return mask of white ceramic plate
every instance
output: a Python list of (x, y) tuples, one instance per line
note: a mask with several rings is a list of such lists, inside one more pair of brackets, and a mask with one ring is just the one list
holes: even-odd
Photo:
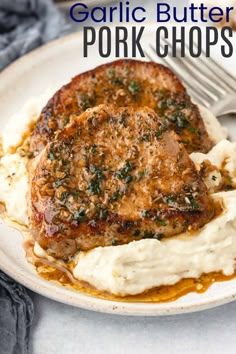
[[(116, 302), (98, 299), (58, 286), (51, 282), (45, 281), (38, 276), (32, 266), (27, 263), (22, 246), (22, 237), (19, 232), (1, 223), (0, 228), (0, 268), (13, 278), (34, 291), (55, 300), (68, 304), (92, 310), (118, 314), (141, 315), (163, 315), (196, 311), (216, 306), (233, 300), (236, 296), (236, 279), (231, 281), (213, 284), (204, 294), (191, 293), (173, 302), (156, 304), (128, 303)], [(96, 46), (90, 49), (88, 58), (82, 58), (83, 45), (81, 32), (69, 36), (42, 47), (15, 62), (0, 75), (0, 120), (1, 128), (9, 120), (12, 114), (18, 112), (24, 103), (33, 97), (41, 94), (49, 87), (58, 88), (63, 84), (69, 81), (71, 77), (105, 62), (115, 60), (114, 53), (107, 59), (99, 58)], [(236, 75), (235, 62), (235, 57), (225, 60), (219, 54), (220, 44), (212, 51), (212, 56), (228, 69)], [(145, 33), (142, 43), (155, 42), (155, 32), (156, 24), (146, 24)], [(236, 121), (229, 119), (224, 121), (230, 128), (230, 134), (236, 141)]]

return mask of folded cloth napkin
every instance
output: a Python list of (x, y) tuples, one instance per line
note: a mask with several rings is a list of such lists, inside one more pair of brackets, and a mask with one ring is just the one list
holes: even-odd
[(0, 270), (0, 354), (28, 354), (29, 332), (33, 317), (34, 310), (33, 309), (33, 303), (24, 287), (15, 282), (3, 273)]
[(70, 24), (59, 10), (52, 2), (51, 0), (0, 0), (0, 71), (10, 63), (19, 57), (42, 44), (71, 32), (71, 26)]
[[(71, 32), (71, 26), (52, 2), (51, 0), (0, 0), (0, 71), (17, 58), (44, 43)], [(33, 317), (33, 303), (24, 287), (15, 282), (0, 271), (0, 354), (28, 354), (29, 332)]]

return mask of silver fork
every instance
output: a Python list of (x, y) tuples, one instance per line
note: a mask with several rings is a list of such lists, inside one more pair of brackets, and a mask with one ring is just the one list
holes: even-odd
[[(183, 82), (187, 88), (189, 93), (195, 101), (209, 109), (218, 117), (223, 115), (236, 113), (236, 79), (222, 68), (218, 63), (211, 58), (202, 57), (196, 58), (192, 58), (188, 55), (183, 58), (179, 57), (174, 58), (169, 56), (165, 58), (161, 58), (161, 61), (172, 69)], [(152, 61), (157, 62), (158, 57), (154, 48), (151, 44), (145, 51), (146, 56)], [(166, 39), (162, 39), (166, 44), (171, 45)], [(161, 47), (163, 48), (164, 44), (162, 42)], [(186, 43), (186, 47), (188, 50), (188, 46)]]

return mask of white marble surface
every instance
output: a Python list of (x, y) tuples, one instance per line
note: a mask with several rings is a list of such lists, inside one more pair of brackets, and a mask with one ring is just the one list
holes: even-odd
[[(236, 302), (203, 312), (176, 316), (152, 318), (144, 317), (125, 317), (96, 313), (75, 308), (52, 301), (36, 294), (32, 293), (35, 305), (35, 316), (30, 345), (30, 354), (68, 354), (72, 353), (89, 354), (150, 354), (154, 353), (165, 354), (223, 354), (236, 354)], [(150, 9), (152, 1), (146, 1), (146, 7)], [(181, 4), (185, 2), (175, 0), (170, 3)], [(133, 0), (138, 5), (142, 4), (142, 1)]]

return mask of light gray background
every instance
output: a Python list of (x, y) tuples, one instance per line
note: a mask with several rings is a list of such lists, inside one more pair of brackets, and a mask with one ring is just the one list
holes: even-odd
[[(32, 293), (35, 304), (35, 319), (32, 331), (30, 354), (78, 354), (155, 354), (236, 354), (236, 302), (231, 303), (211, 310), (190, 314), (174, 316), (153, 318), (147, 317), (131, 317), (108, 315), (87, 311), (61, 304)], [(148, 20), (154, 20), (154, 14), (152, 10), (157, 1), (147, 1), (129, 0), (132, 5), (145, 5), (149, 13), (153, 13)], [(181, 5), (187, 1), (176, 0), (169, 3)]]
[(39, 354), (108, 354), (205, 354), (236, 354), (236, 302), (203, 312), (165, 317), (134, 317), (107, 315), (78, 309), (52, 301), (35, 294), (33, 297), (35, 301), (36, 315), (32, 336), (32, 354)]

